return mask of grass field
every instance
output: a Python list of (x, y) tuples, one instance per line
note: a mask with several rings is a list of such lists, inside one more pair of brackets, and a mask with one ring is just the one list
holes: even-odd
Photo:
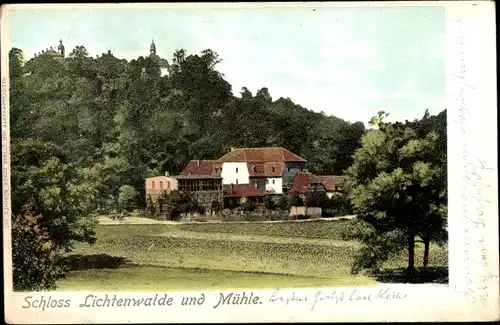
[[(353, 225), (348, 221), (318, 221), (297, 223), (199, 224), (169, 225), (101, 225), (97, 227), (97, 242), (93, 245), (79, 244), (66, 262), (72, 268), (67, 277), (58, 282), (59, 290), (168, 290), (224, 288), (315, 287), (375, 284), (378, 279), (364, 275), (350, 275), (351, 262), (360, 246), (359, 242), (342, 240), (341, 234)], [(447, 267), (447, 250), (436, 246), (431, 246), (430, 265), (434, 267)], [(397, 269), (405, 267), (404, 252), (387, 263), (389, 268)], [(417, 246), (417, 261), (421, 263), (422, 247)]]

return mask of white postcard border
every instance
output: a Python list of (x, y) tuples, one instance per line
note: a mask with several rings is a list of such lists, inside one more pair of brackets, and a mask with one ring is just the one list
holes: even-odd
[[(305, 6), (394, 6), (445, 6), (447, 19), (447, 105), (448, 113), (449, 231), (450, 285), (387, 285), (372, 287), (279, 290), (205, 290), (201, 291), (144, 293), (130, 292), (61, 292), (13, 293), (10, 228), (9, 106), (8, 57), (9, 43), (7, 7), (2, 7), (1, 35), (2, 43), (2, 170), (4, 250), (4, 292), (7, 323), (94, 323), (221, 322), (356, 321), (451, 321), (498, 320), (499, 315), (498, 210), (498, 195), (496, 98), (494, 4), (490, 2), (442, 2), (328, 4), (309, 3)], [(165, 294), (173, 299), (172, 305), (144, 307), (80, 307), (91, 294), (102, 298), (106, 293), (109, 297), (128, 298), (156, 298), (155, 305)], [(215, 307), (221, 295), (232, 292), (259, 296), (258, 304)], [(71, 300), (71, 306), (66, 308), (24, 309), (28, 295), (34, 299)], [(182, 296), (193, 296), (200, 300), (203, 292), (203, 305), (180, 306)], [(369, 295), (379, 296), (382, 289), (390, 299), (381, 298), (370, 301), (355, 298)], [(281, 303), (270, 303), (273, 298), (284, 297)], [(254, 5), (283, 6), (280, 2)], [(232, 6), (227, 4), (204, 4), (203, 6)], [(313, 303), (319, 292), (319, 297), (331, 297)], [(480, 182), (471, 183), (471, 178), (481, 177)], [(238, 3), (233, 6), (240, 7), (250, 4)], [(43, 8), (39, 5), (29, 5), (30, 8)], [(306, 303), (298, 299), (310, 298)], [(133, 3), (124, 6), (138, 6)], [(285, 6), (298, 5), (290, 3)]]

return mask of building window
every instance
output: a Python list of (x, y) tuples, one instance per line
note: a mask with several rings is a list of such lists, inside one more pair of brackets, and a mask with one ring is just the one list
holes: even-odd
[(167, 182), (167, 189), (169, 189), (170, 191), (171, 186), (170, 182)]
[(275, 172), (275, 166), (272, 166), (272, 172)]
[(152, 181), (152, 186), (153, 190), (155, 187), (155, 183), (156, 182)]
[(256, 166), (253, 166), (253, 172), (257, 172), (257, 170)]
[(236, 173), (238, 173), (238, 167), (236, 167)]
[(272, 183), (273, 184), (275, 184), (275, 180), (273, 178)]
[(238, 184), (238, 179), (236, 179), (236, 184)]
[(266, 179), (266, 183), (269, 184), (269, 179)]
[(163, 189), (163, 183), (164, 182), (160, 181), (160, 189)]
[(291, 170), (290, 166), (289, 168), (288, 166), (288, 172), (292, 171)]

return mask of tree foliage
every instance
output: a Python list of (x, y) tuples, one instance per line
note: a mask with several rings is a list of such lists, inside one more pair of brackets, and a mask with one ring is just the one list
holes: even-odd
[(434, 127), (428, 129), (429, 119), (427, 112), (422, 120), (402, 123), (386, 123), (383, 119), (387, 116), (381, 111), (378, 116), (372, 119), (373, 128), (362, 138), (362, 147), (355, 151), (353, 165), (348, 169), (346, 177), (346, 188), (352, 205), (360, 221), (360, 226), (356, 236), (366, 244), (353, 267), (354, 272), (364, 268), (376, 270), (394, 254), (405, 248), (408, 252), (408, 271), (409, 281), (413, 280), (415, 266), (414, 255), (416, 238), (423, 240), (426, 246), (424, 265), (428, 262), (429, 241), (444, 241), (447, 210), (446, 166), (446, 150), (442, 151), (446, 125), (445, 120), (436, 119)]
[(170, 75), (162, 77), (156, 61), (147, 56), (128, 61), (118, 59), (109, 53), (92, 58), (84, 46), (78, 44), (63, 61), (42, 55), (26, 60), (21, 50), (14, 48), (9, 53), (11, 75), (11, 127), (13, 139), (35, 139), (53, 143), (66, 152), (69, 161), (77, 170), (84, 170), (87, 185), (95, 188), (94, 208), (103, 212), (119, 209), (120, 186), (129, 185), (139, 192), (134, 204), (144, 207), (146, 203), (143, 187), (145, 177), (169, 172), (176, 175), (190, 159), (213, 159), (227, 152), (231, 147), (282, 146), (302, 156), (310, 162), (309, 171), (321, 173), (339, 173), (350, 165), (352, 153), (359, 144), (364, 128), (362, 123), (350, 123), (335, 117), (314, 112), (294, 103), (290, 98), (273, 99), (268, 88), (262, 87), (253, 95), (245, 87), (240, 97), (234, 96), (231, 86), (217, 68), (222, 59), (214, 50), (207, 49), (198, 54), (191, 54), (182, 48), (174, 51)]
[(306, 198), (305, 202), (306, 206), (311, 207), (319, 207), (323, 208), (326, 207), (327, 203), (328, 203), (329, 199), (325, 191), (311, 191), (306, 194)]

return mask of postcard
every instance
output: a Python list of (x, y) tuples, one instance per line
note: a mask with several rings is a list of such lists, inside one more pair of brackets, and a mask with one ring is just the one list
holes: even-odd
[(1, 12), (2, 165), (5, 322), (18, 324), (123, 323), (486, 321), (499, 320), (498, 199), (495, 19), (493, 2), (417, 2), (197, 3), (4, 5)]

